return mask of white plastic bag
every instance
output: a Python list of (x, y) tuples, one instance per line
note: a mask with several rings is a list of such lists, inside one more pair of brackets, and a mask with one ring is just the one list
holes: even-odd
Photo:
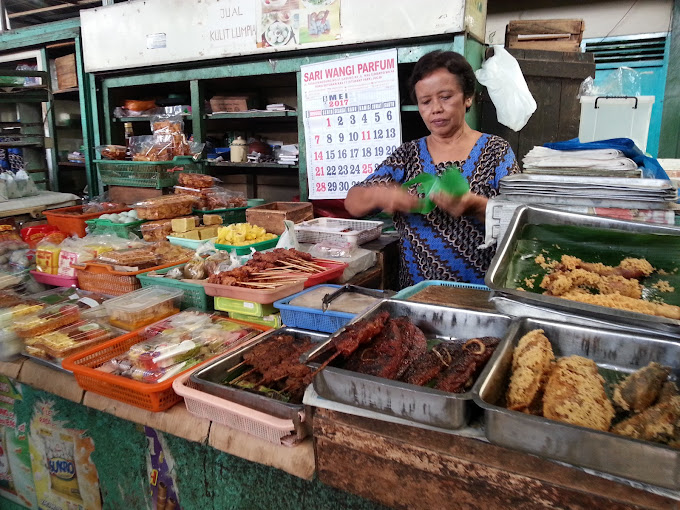
[(529, 90), (517, 60), (501, 46), (494, 46), (494, 55), (483, 63), (481, 68), (475, 72), (478, 81), (487, 88), (490, 97), (496, 108), (498, 121), (502, 124), (516, 131), (522, 130), (537, 107), (536, 103)]
[(300, 245), (297, 239), (294, 223), (289, 220), (284, 220), (285, 230), (281, 235), (277, 243), (276, 248), (292, 249), (300, 250)]

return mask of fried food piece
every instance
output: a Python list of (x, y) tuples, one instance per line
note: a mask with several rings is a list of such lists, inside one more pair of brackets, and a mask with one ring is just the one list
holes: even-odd
[(558, 360), (551, 372), (543, 397), (543, 416), (550, 419), (604, 431), (608, 431), (615, 413), (613, 407), (604, 390), (604, 379), (599, 375), (597, 366), (594, 361), (580, 356), (570, 356)]
[(452, 365), (462, 354), (462, 350), (459, 345), (447, 342), (443, 342), (438, 345), (434, 346), (432, 350), (421, 355), (410, 364), (401, 378), (403, 382), (420, 386), (423, 386), (438, 376), (446, 368)]
[(562, 298), (585, 303), (646, 314), (670, 318), (680, 320), (680, 307), (661, 303), (655, 303), (623, 296), (617, 293), (606, 295), (601, 294), (597, 295), (591, 294), (584, 290), (576, 289), (559, 296)]
[(656, 404), (664, 403), (670, 401), (674, 397), (680, 395), (680, 391), (675, 383), (671, 381), (666, 381), (662, 386)]
[(675, 396), (668, 401), (648, 408), (643, 412), (621, 422), (612, 428), (611, 432), (632, 438), (663, 443), (667, 443), (677, 448), (680, 443), (680, 396)]
[(667, 379), (671, 369), (655, 362), (651, 362), (645, 367), (631, 374), (622, 381), (614, 388), (613, 399), (614, 403), (626, 411), (631, 411), (638, 413), (643, 411), (650, 406), (657, 400), (663, 384)]
[(508, 409), (529, 413), (540, 403), (543, 388), (548, 377), (554, 356), (551, 345), (543, 330), (538, 329), (529, 332), (522, 337), (514, 351), (512, 363), (512, 373), (506, 399)]
[(560, 296), (576, 289), (587, 288), (597, 289), (600, 294), (610, 294), (617, 293), (630, 298), (641, 299), (642, 295), (642, 288), (638, 280), (626, 278), (620, 275), (601, 275), (582, 268), (578, 268), (567, 272), (560, 271), (551, 273), (545, 276), (540, 284), (541, 288), (545, 289), (549, 295)]
[(485, 337), (467, 340), (462, 349), (462, 356), (456, 360), (457, 362), (444, 370), (437, 382), (434, 388), (444, 391), (455, 393), (461, 393), (468, 390), (474, 383), (477, 377), (482, 370), (500, 342), (500, 339), (495, 337)]

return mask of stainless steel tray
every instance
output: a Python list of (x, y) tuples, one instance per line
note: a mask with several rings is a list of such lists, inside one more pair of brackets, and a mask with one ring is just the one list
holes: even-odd
[(680, 489), (680, 450), (659, 444), (628, 438), (506, 409), (496, 405), (506, 390), (512, 359), (513, 348), (524, 334), (534, 329), (543, 329), (557, 357), (578, 355), (590, 358), (603, 368), (629, 373), (654, 361), (673, 368), (672, 377), (676, 379), (680, 376), (680, 343), (654, 336), (632, 335), (628, 332), (591, 328), (544, 320), (524, 318), (513, 322), (506, 338), (499, 347), (495, 357), (485, 368), (480, 377), (481, 383), (475, 389), (475, 400), (485, 411), (485, 429), (487, 437), (492, 443), (548, 458), (675, 490)]
[(228, 370), (243, 361), (243, 355), (257, 345), (275, 335), (282, 334), (290, 334), (296, 337), (307, 336), (311, 338), (312, 342), (322, 342), (328, 339), (328, 335), (295, 328), (284, 327), (267, 333), (254, 342), (223, 357), (219, 358), (193, 373), (190, 377), (191, 382), (198, 386), (202, 391), (274, 416), (278, 418), (293, 420), (297, 430), (300, 425), (304, 408), (302, 404), (293, 404), (280, 401), (255, 392), (250, 392), (231, 386), (220, 384), (224, 381)]
[[(472, 405), (473, 391), (455, 394), (357, 373), (328, 365), (313, 378), (313, 389), (323, 398), (385, 415), (404, 419), (416, 426), (420, 424), (447, 430), (459, 429), (467, 425)], [(444, 307), (421, 303), (388, 299), (382, 301), (359, 317), (352, 320), (350, 324), (364, 318), (369, 318), (382, 311), (388, 311), (392, 317), (406, 316), (429, 337), (453, 340), (487, 336), (503, 337), (510, 323), (510, 318), (499, 314)], [(303, 356), (303, 361), (307, 360), (312, 367), (319, 367), (318, 363), (311, 361), (319, 354), (325, 351), (331, 338)], [(330, 337), (338, 336), (340, 330)]]
[(485, 278), (485, 284), (493, 290), (521, 303), (552, 309), (575, 315), (583, 315), (590, 318), (628, 325), (640, 329), (657, 330), (680, 338), (680, 320), (673, 319), (573, 301), (565, 299), (505, 287), (508, 269), (523, 228), (529, 224), (571, 225), (623, 231), (626, 232), (680, 236), (680, 228), (571, 213), (562, 210), (533, 206), (520, 206), (515, 211), (501, 243), (490, 265)]

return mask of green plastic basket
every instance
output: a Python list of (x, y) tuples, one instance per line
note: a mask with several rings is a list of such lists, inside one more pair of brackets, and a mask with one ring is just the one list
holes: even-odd
[(147, 221), (145, 220), (140, 220), (123, 224), (113, 222), (109, 220), (94, 219), (85, 221), (89, 228), (89, 234), (102, 235), (111, 234), (121, 238), (128, 239), (131, 233), (136, 235), (141, 238), (142, 236), (140, 226)]
[[(136, 275), (141, 283), (142, 287), (157, 286), (164, 286), (182, 290), (184, 293), (181, 305), (181, 309), (192, 308), (207, 312), (213, 311), (213, 297), (206, 295), (204, 287), (199, 284), (195, 284), (169, 278), (164, 278), (149, 276), (149, 272)], [(155, 271), (156, 274), (164, 274), (175, 267), (183, 268), (185, 264), (180, 265), (160, 270)]]
[(252, 248), (258, 251), (274, 248), (278, 242), (279, 236), (275, 237), (275, 238), (257, 243), (239, 246), (219, 244), (215, 243), (215, 247), (220, 250), (230, 251), (235, 251), (237, 255), (245, 255), (250, 254)]
[(96, 160), (95, 161), (102, 183), (106, 185), (112, 185), (151, 188), (159, 189), (176, 185), (180, 172), (204, 173), (204, 166), (202, 161), (194, 161), (191, 156), (176, 156), (173, 160), (156, 162), (138, 161)]
[(194, 209), (192, 213), (201, 215), (206, 214), (212, 214), (219, 215), (223, 221), (223, 225), (227, 225), (235, 223), (246, 223), (246, 212), (247, 207), (240, 207), (238, 208), (208, 210), (202, 210)]

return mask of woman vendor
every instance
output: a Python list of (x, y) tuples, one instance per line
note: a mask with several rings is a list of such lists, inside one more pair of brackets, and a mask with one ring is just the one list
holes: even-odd
[[(498, 194), (499, 179), (520, 171), (511, 146), (500, 137), (479, 132), (466, 125), (465, 116), (472, 103), (476, 78), (470, 64), (459, 53), (435, 51), (423, 56), (416, 64), (409, 81), (409, 88), (430, 135), (401, 145), (363, 182), (349, 189), (344, 208), (356, 218), (377, 210), (393, 213), (395, 226), (399, 234), (401, 251), (400, 284), (402, 288), (424, 280), (441, 280), (483, 284), (485, 273), (493, 256), (493, 249), (478, 249), (484, 242), (484, 224), (487, 201)], [(423, 172), (439, 175), (451, 165), (457, 166), (469, 183), (470, 191), (461, 197), (439, 193), (430, 198), (437, 206), (427, 215), (409, 213), (419, 203), (418, 197), (400, 186)]]

